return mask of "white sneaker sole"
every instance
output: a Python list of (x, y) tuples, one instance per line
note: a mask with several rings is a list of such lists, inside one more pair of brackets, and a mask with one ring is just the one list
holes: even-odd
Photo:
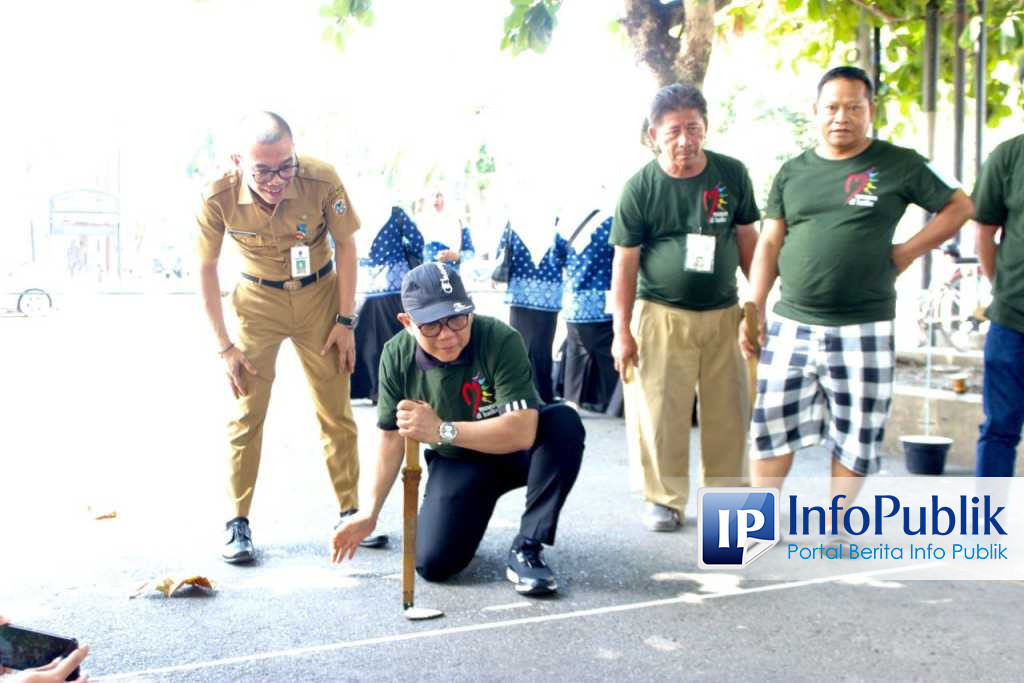
[(519, 575), (510, 567), (506, 567), (506, 577), (511, 583), (517, 584), (514, 587), (517, 593), (524, 595), (540, 595), (551, 594), (557, 591), (557, 582), (550, 587), (544, 586), (524, 586), (519, 584)]

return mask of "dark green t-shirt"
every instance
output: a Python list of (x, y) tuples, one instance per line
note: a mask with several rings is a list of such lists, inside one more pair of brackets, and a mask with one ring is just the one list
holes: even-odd
[(778, 263), (782, 297), (773, 309), (777, 314), (807, 324), (835, 326), (889, 320), (895, 318), (895, 281), (897, 274), (892, 259), (892, 238), (908, 204), (913, 203), (935, 213), (948, 203), (956, 189), (939, 177), (925, 158), (912, 150), (875, 140), (858, 156), (842, 160), (826, 160), (811, 149), (785, 163), (774, 180), (765, 211), (765, 219), (784, 219), (787, 228)]
[(1024, 334), (1024, 134), (999, 145), (987, 159), (975, 188), (973, 197), (976, 207), (976, 222), (1004, 227), (996, 256), (996, 269), (993, 287), (993, 302), (987, 310), (988, 318)]
[[(396, 405), (403, 399), (419, 400), (430, 404), (442, 420), (454, 422), (486, 419), (517, 410), (538, 408), (540, 400), (532, 380), (532, 372), (523, 340), (517, 331), (499, 320), (487, 316), (475, 315), (472, 323), (470, 341), (458, 359), (450, 363), (443, 363), (423, 352), (412, 335), (402, 330), (385, 344), (381, 356), (379, 370), (378, 425), (383, 430), (397, 430)], [(445, 456), (460, 457), (477, 453), (457, 446), (436, 446), (432, 449)]]
[[(736, 270), (740, 262), (735, 226), (754, 223), (760, 218), (748, 172), (741, 161), (706, 150), (707, 165), (703, 172), (691, 178), (680, 179), (668, 176), (655, 159), (626, 182), (618, 203), (609, 242), (624, 247), (642, 246), (636, 297), (687, 309), (704, 310), (724, 308), (737, 303)], [(689, 233), (715, 236), (714, 270), (707, 273), (686, 270), (687, 237)]]

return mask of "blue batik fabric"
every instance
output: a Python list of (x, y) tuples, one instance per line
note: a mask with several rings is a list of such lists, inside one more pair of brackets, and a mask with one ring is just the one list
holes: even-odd
[(409, 270), (409, 256), (416, 260), (423, 251), (423, 237), (416, 225), (400, 207), (393, 207), (390, 218), (374, 238), (368, 256), (359, 259), (359, 289), (368, 297), (380, 296), (400, 293), (402, 279)]
[(508, 230), (504, 232), (498, 249), (499, 253), (505, 248), (511, 248), (511, 261), (505, 303), (510, 305), (545, 311), (561, 311), (564, 286), (563, 273), (569, 253), (569, 243), (560, 235), (556, 233), (554, 237), (554, 243), (546, 250), (539, 263), (535, 264), (529, 249), (514, 230)]
[(606, 294), (611, 288), (612, 267), (614, 248), (608, 241), (613, 218), (609, 217), (592, 232), (589, 243), (581, 250), (570, 249), (566, 267), (567, 287), (564, 310), (566, 321), (572, 323), (592, 323), (611, 321), (613, 316), (606, 312)]
[[(469, 228), (464, 225), (461, 230), (460, 261), (456, 263), (449, 263), (458, 271), (458, 264), (471, 258), (475, 255), (475, 251)], [(431, 262), (436, 261), (440, 252), (447, 250), (451, 248), (448, 244), (435, 240), (425, 244), (423, 248), (423, 258), (425, 262)]]
[(461, 260), (465, 261), (471, 258), (475, 255), (475, 250), (470, 231), (469, 226), (463, 226), (461, 234), (461, 244), (460, 251)]

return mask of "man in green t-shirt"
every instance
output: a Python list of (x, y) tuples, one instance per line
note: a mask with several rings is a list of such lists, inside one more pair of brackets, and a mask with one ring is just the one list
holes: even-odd
[(386, 343), (381, 356), (378, 408), (379, 445), (377, 473), (367, 511), (357, 513), (339, 526), (333, 541), (335, 563), (351, 557), (362, 539), (370, 534), (403, 462), (403, 436), (430, 445), (425, 454), (429, 474), (419, 519), (416, 554), (417, 571), (425, 580), (443, 581), (468, 566), (484, 534), (498, 498), (510, 490), (526, 486), (526, 505), (517, 535), (508, 554), (506, 575), (521, 595), (545, 595), (558, 590), (555, 576), (542, 557), (542, 544), (553, 545), (560, 511), (579, 473), (584, 445), (584, 428), (576, 411), (563, 404), (540, 406), (524, 344), (516, 330), (493, 318), (473, 315), (474, 306), (454, 268), (437, 262), (420, 265), (404, 276), (401, 293), (404, 312), (397, 316), (405, 329)]
[(610, 241), (615, 247), (612, 282), (614, 322), (613, 357), (623, 380), (628, 442), (643, 471), (645, 505), (642, 520), (651, 531), (672, 531), (682, 526), (689, 492), (690, 418), (697, 386), (699, 391), (702, 480), (704, 486), (746, 485), (747, 481), (745, 449), (750, 410), (745, 367), (734, 337), (740, 318), (737, 296), (736, 269), (747, 272), (758, 236), (752, 224), (760, 218), (749, 176), (741, 161), (702, 148), (707, 128), (707, 104), (701, 92), (693, 86), (677, 84), (659, 90), (649, 113), (649, 136), (658, 148), (657, 156), (627, 181), (617, 205)]
[[(860, 68), (839, 66), (826, 73), (819, 83), (815, 112), (821, 138), (817, 146), (786, 162), (775, 177), (765, 212), (765, 222), (751, 267), (753, 298), (761, 313), (759, 334), (763, 350), (758, 367), (758, 388), (752, 424), (754, 485), (781, 487), (797, 449), (823, 442), (831, 455), (834, 490), (854, 497), (862, 476), (879, 468), (879, 451), (891, 404), (894, 357), (895, 280), (915, 259), (955, 235), (974, 210), (970, 200), (954, 183), (944, 180), (925, 158), (913, 151), (868, 137), (875, 111), (872, 82)], [(910, 202), (936, 213), (923, 229), (906, 242), (891, 244), (897, 224)], [(781, 297), (765, 330), (764, 311), (767, 297), (777, 277), (781, 277)], [(740, 343), (748, 355), (754, 351), (745, 340), (745, 322), (740, 331)]]
[[(983, 406), (985, 421), (981, 426), (977, 449), (976, 474), (980, 476), (1013, 476), (1017, 448), (1024, 423), (1024, 323), (1024, 134), (999, 145), (986, 161), (974, 191), (977, 214), (976, 242), (979, 259), (983, 272), (993, 282), (993, 301), (986, 313), (991, 322), (986, 338), (984, 353)], [(996, 233), (1001, 233), (1000, 242), (995, 241)]]

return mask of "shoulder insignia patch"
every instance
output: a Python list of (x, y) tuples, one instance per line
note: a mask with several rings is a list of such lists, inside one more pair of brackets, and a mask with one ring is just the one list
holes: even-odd
[(208, 200), (214, 196), (238, 185), (239, 180), (237, 171), (233, 170), (227, 172), (221, 177), (207, 184), (203, 191), (203, 199)]

